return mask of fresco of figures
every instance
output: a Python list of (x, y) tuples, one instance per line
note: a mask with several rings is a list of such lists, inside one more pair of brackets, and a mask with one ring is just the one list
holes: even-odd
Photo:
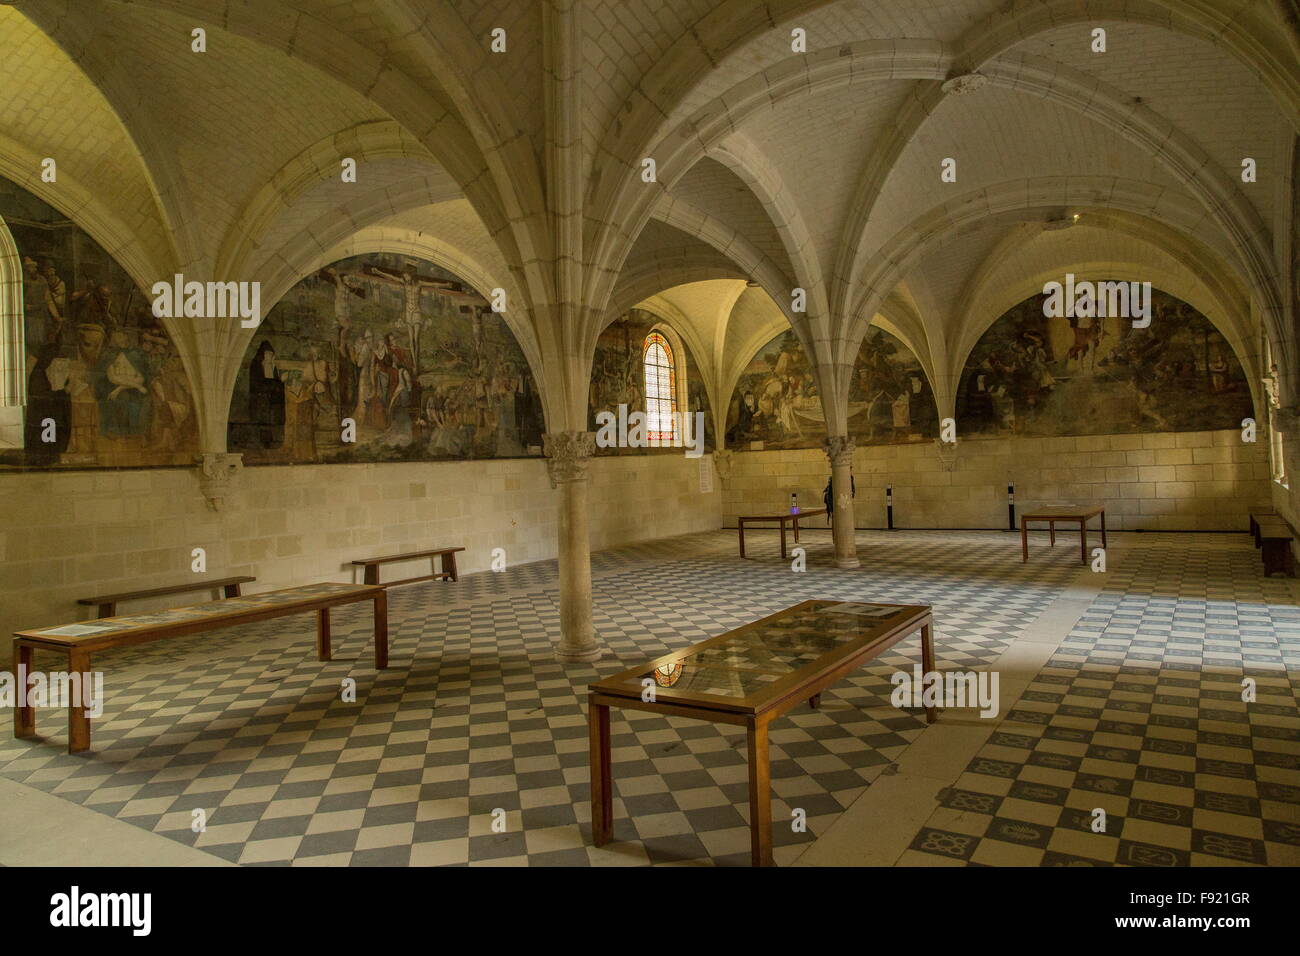
[(138, 467), (192, 464), (198, 448), (196, 415), (186, 372), (171, 339), (152, 314), (150, 300), (105, 250), (50, 205), (10, 182), (0, 179), (0, 216), (17, 246), (22, 272), (26, 404), (22, 447), (0, 449), (0, 467), (54, 468)]
[[(761, 348), (740, 376), (728, 410), (727, 445), (740, 450), (760, 441), (765, 449), (819, 448), (827, 434), (824, 413), (810, 362), (793, 330), (786, 330)], [(870, 328), (858, 352), (849, 394), (849, 430), (860, 444), (890, 444), (932, 440), (937, 434), (937, 414), (928, 378), (912, 352), (894, 336), (880, 328)]]
[(1150, 327), (1133, 329), (1131, 318), (1045, 317), (1043, 295), (1036, 295), (1011, 308), (991, 325), (969, 355), (960, 383), (956, 417), (958, 434), (965, 437), (1017, 435), (1048, 436), (1233, 429), (1252, 414), (1251, 394), (1244, 374), (1229, 344), (1208, 319), (1190, 305), (1158, 290), (1152, 290)]
[[(647, 311), (633, 308), (626, 312), (604, 329), (598, 339), (594, 355), (589, 391), (588, 428), (594, 432), (597, 428), (595, 417), (599, 411), (617, 412), (619, 404), (625, 404), (630, 412), (646, 409), (645, 372), (643, 362), (644, 343), (651, 330), (661, 324), (657, 316)], [(713, 423), (705, 386), (689, 348), (683, 344), (678, 347), (684, 354), (689, 412), (705, 412), (704, 451), (711, 451), (714, 446)], [(654, 452), (662, 449), (597, 447), (596, 454), (604, 455)], [(675, 369), (679, 375), (683, 357), (674, 355)]]
[(491, 311), (484, 299), (453, 275), (425, 260), (378, 252), (335, 262), (296, 284), (265, 317), (250, 342), (235, 387), (229, 414), (229, 447), (250, 464), (301, 462), (361, 462), (522, 457), (541, 455), (543, 417), (539, 393), (525, 357), (502, 317)]

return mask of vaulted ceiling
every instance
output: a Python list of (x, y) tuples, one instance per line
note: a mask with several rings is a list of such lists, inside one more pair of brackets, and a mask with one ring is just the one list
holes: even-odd
[[(998, 313), (1064, 271), (1144, 278), (1195, 305), (1223, 330), (1256, 380), (1262, 328), (1289, 369), (1295, 365), (1296, 146), (1300, 125), (1300, 12), (1291, 0), (502, 0), (15, 0), (0, 7), (0, 171), (83, 225), (144, 286), (175, 272), (264, 283), (264, 307), (324, 261), (367, 249), (404, 249), (454, 269), (483, 291), (505, 288), (512, 304), (508, 319), (546, 386), (555, 354), (569, 355), (581, 372), (602, 324), (638, 301), (675, 320), (721, 396), (756, 347), (788, 324), (803, 338), (832, 391), (871, 321), (893, 330), (917, 353), (944, 404), (968, 352)], [(250, 333), (238, 328), (172, 328), (215, 412)], [(58, 182), (40, 180), (41, 158), (58, 158)], [(357, 182), (341, 181), (343, 157), (357, 161)], [(956, 160), (956, 182), (940, 180), (943, 160)], [(194, 29), (206, 30), (206, 53), (191, 49)], [(793, 310), (793, 289), (805, 290), (806, 312)], [(1245, 158), (1255, 161), (1256, 181), (1242, 182)], [(505, 52), (492, 52), (493, 30), (504, 30)], [(1095, 30), (1105, 30), (1105, 52), (1094, 52)]]

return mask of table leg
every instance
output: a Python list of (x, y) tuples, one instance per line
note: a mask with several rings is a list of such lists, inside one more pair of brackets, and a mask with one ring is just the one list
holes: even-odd
[(1100, 513), (1101, 527), (1102, 545), (1103, 549), (1107, 548), (1106, 523), (1105, 514), (1104, 510)]
[(780, 529), (780, 535), (781, 557), (784, 560), (787, 556), (787, 547), (786, 520), (782, 519), (779, 521)]
[(743, 559), (745, 556), (744, 520), (738, 518), (739, 555)]
[(69, 753), (85, 752), (90, 746), (90, 720), (86, 713), (84, 689), (93, 686), (90, 668), (90, 656), (88, 652), (73, 649), (69, 651), (69, 675), (79, 675), (75, 681), (70, 681), (70, 686), (75, 687), (77, 692), (69, 702)]
[(375, 663), (376, 669), (386, 669), (388, 665), (388, 632), (387, 599), (386, 591), (379, 591), (374, 598), (374, 627), (375, 649)]
[(1022, 563), (1027, 562), (1028, 557), (1027, 538), (1027, 520), (1022, 516), (1021, 524), (1022, 558)]
[(458, 581), (458, 575), (456, 561), (455, 552), (444, 553), (440, 557), (441, 569), (444, 574), (449, 575), (448, 579), (454, 582)]
[(1081, 563), (1088, 564), (1087, 538), (1087, 528), (1086, 519), (1080, 519), (1081, 550)]
[(602, 846), (609, 842), (612, 834), (612, 814), (613, 810), (609, 706), (596, 703), (592, 694), (588, 706), (592, 821), (592, 837), (594, 846)]
[[(935, 671), (935, 667), (931, 626), (927, 624), (921, 630), (922, 668), (923, 680), (929, 674)], [(936, 718), (936, 713), (933, 705), (925, 706), (927, 723), (933, 723)]]
[(793, 520), (794, 543), (795, 541), (796, 545), (799, 541), (799, 519), (796, 515)]
[(327, 607), (318, 609), (317, 614), (317, 639), (318, 659), (322, 661), (331, 661), (331, 632), (330, 609)]
[(752, 863), (756, 867), (773, 865), (772, 853), (770, 760), (767, 721), (754, 717), (748, 723), (749, 793)]
[(16, 697), (15, 704), (15, 727), (14, 734), (16, 738), (30, 738), (36, 735), (35, 708), (30, 705), (27, 682), (31, 672), (34, 654), (33, 648), (17, 644), (14, 649), (14, 658), (17, 669), (17, 682), (15, 688)]
[(1049, 521), (1049, 545), (1054, 548), (1055, 540), (1054, 521)]

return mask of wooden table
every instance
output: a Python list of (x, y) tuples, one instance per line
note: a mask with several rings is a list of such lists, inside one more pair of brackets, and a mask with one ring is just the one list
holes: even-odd
[(1022, 563), (1028, 561), (1028, 547), (1027, 526), (1030, 521), (1045, 521), (1049, 522), (1050, 545), (1055, 546), (1055, 524), (1059, 522), (1070, 523), (1077, 522), (1080, 529), (1081, 562), (1088, 563), (1087, 537), (1087, 521), (1096, 516), (1100, 516), (1100, 527), (1103, 548), (1107, 546), (1105, 515), (1105, 509), (1103, 505), (1074, 505), (1044, 506), (1032, 511), (1022, 514), (1020, 525), (1022, 545)]
[(826, 509), (822, 508), (774, 515), (738, 517), (739, 554), (741, 558), (745, 558), (745, 523), (774, 522), (779, 523), (780, 529), (781, 555), (782, 559), (787, 558), (787, 548), (786, 525), (792, 524), (795, 544), (799, 542), (799, 519), (827, 514)]
[[(752, 863), (756, 866), (772, 865), (768, 729), (771, 722), (805, 700), (816, 707), (823, 689), (919, 629), (923, 673), (934, 671), (931, 607), (809, 600), (752, 623), (589, 685), (589, 720), (593, 843), (600, 847), (611, 839), (613, 806), (609, 707), (622, 707), (746, 727), (748, 736), (749, 786)], [(927, 721), (934, 722), (934, 708), (926, 707)]]
[[(79, 684), (91, 679), (91, 653), (314, 610), (317, 616), (317, 647), (320, 660), (331, 660), (330, 608), (365, 601), (374, 602), (375, 667), (382, 669), (388, 666), (387, 596), (383, 586), (321, 583), (142, 614), (106, 618), (71, 625), (15, 632), (14, 659), (20, 674), (15, 712), (15, 738), (35, 737), (35, 708), (27, 705), (27, 675), (31, 673), (35, 649), (54, 651), (67, 654), (69, 674), (80, 674)], [(69, 702), (69, 753), (86, 751), (90, 744), (90, 725), (83, 700)]]

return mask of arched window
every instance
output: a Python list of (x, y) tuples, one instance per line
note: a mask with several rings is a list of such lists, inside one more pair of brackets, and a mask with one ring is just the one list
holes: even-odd
[(26, 397), (26, 360), (23, 294), (23, 274), (20, 256), (12, 236), (2, 218), (0, 218), (0, 447), (22, 447), (22, 415)]
[(671, 347), (665, 337), (657, 332), (652, 332), (645, 340), (643, 351), (643, 362), (646, 400), (647, 438), (653, 442), (673, 442), (678, 438), (675, 413), (677, 409), (675, 367)]

